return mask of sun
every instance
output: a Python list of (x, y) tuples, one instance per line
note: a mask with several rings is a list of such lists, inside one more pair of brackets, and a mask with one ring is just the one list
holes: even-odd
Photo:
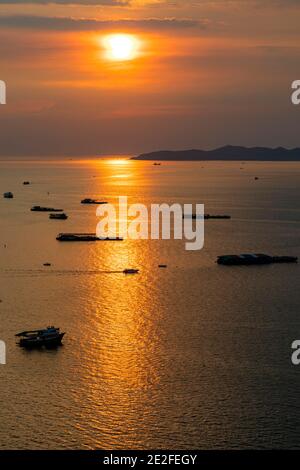
[(138, 54), (139, 42), (136, 36), (129, 34), (110, 34), (104, 38), (103, 43), (106, 53), (106, 57), (111, 60), (118, 61), (127, 61), (136, 58)]

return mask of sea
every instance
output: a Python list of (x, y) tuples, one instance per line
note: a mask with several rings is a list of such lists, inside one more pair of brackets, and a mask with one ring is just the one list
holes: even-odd
[[(292, 342), (300, 338), (300, 302), (299, 265), (293, 264), (241, 267), (220, 266), (216, 262), (217, 257), (224, 254), (259, 253), (300, 256), (300, 163), (281, 162), (162, 162), (160, 166), (150, 162), (112, 156), (107, 158), (23, 160), (0, 161), (0, 339), (6, 343), (6, 364), (0, 364), (0, 449), (300, 449), (300, 367), (291, 364)], [(184, 240), (134, 240), (69, 243), (58, 242), (55, 237), (62, 232), (95, 232), (98, 221), (96, 206), (79, 204), (82, 198), (89, 197), (117, 204), (119, 196), (127, 196), (130, 203), (204, 204), (207, 214), (231, 214), (231, 220), (205, 220), (205, 246), (199, 251), (186, 251)], [(24, 350), (17, 345), (15, 334), (21, 331), (46, 327), (53, 324), (66, 333), (61, 347), (54, 350)], [(49, 220), (47, 213), (31, 212), (33, 204), (61, 208), (69, 215), (67, 220)], [(137, 275), (124, 275), (125, 268), (140, 269)], [(1, 194), (12, 190), (14, 199), (4, 199)]]

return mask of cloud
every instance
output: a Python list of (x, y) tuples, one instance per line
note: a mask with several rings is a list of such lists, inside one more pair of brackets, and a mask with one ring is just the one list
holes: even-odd
[(120, 20), (102, 20), (83, 18), (77, 19), (69, 17), (54, 17), (22, 15), (13, 15), (11, 16), (0, 16), (0, 27), (13, 28), (23, 28), (56, 31), (95, 31), (126, 27), (126, 29), (141, 29), (145, 31), (167, 30), (193, 28), (204, 28), (207, 23), (205, 20), (197, 20), (167, 18), (163, 19), (153, 18), (137, 20), (124, 19)]

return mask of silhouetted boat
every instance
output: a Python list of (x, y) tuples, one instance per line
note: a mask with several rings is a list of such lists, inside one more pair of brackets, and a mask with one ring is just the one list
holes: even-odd
[(61, 220), (65, 220), (69, 218), (68, 217), (65, 213), (58, 213), (56, 214), (51, 214), (49, 215), (49, 219)]
[(61, 333), (59, 328), (55, 328), (54, 326), (50, 326), (45, 329), (24, 331), (15, 335), (21, 339), (18, 344), (22, 347), (30, 349), (35, 348), (40, 348), (44, 346), (48, 348), (55, 347), (59, 346), (65, 333)]
[(58, 209), (46, 207), (38, 206), (33, 206), (31, 209), (31, 211), (42, 212), (63, 212), (63, 209)]
[(81, 200), (81, 204), (96, 204), (98, 205), (103, 204), (107, 204), (107, 202), (105, 201), (99, 201), (94, 199), (88, 198), (84, 198), (86, 199)]
[(203, 216), (199, 214), (190, 214), (192, 215), (183, 214), (183, 218), (201, 219), (202, 217), (204, 220), (211, 219), (231, 219), (231, 216), (229, 215), (218, 215), (204, 214), (204, 216)]
[(13, 198), (14, 197), (12, 192), (5, 192), (3, 195), (4, 198)]
[(295, 263), (298, 261), (298, 257), (288, 256), (272, 256), (264, 254), (243, 254), (239, 255), (228, 255), (220, 256), (216, 259), (218, 264), (227, 265), (262, 265), (276, 263)]
[(73, 242), (94, 241), (121, 241), (124, 239), (121, 237), (97, 237), (97, 235), (92, 233), (61, 233), (55, 238), (59, 241)]
[(30, 185), (30, 182), (29, 181), (25, 181), (24, 180), (23, 185)]
[(139, 273), (139, 269), (138, 269), (127, 268), (123, 270), (123, 273), (126, 274), (135, 274)]

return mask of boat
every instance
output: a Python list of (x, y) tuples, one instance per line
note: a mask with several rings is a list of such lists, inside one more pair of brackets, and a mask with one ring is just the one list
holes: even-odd
[(126, 274), (135, 274), (139, 273), (139, 269), (138, 269), (127, 268), (123, 270), (123, 273)]
[(217, 263), (223, 265), (263, 265), (277, 263), (297, 263), (298, 259), (297, 257), (289, 256), (272, 256), (265, 254), (241, 254), (239, 255), (225, 255), (217, 257)]
[(52, 213), (49, 215), (49, 219), (61, 220), (65, 220), (69, 218), (68, 217), (65, 213)]
[(60, 332), (60, 329), (53, 326), (49, 326), (45, 329), (24, 331), (16, 334), (16, 336), (20, 338), (19, 342), (19, 346), (29, 349), (46, 347), (47, 348), (57, 347), (57, 346), (61, 345), (62, 339), (65, 333)]
[(231, 219), (231, 216), (229, 215), (218, 215), (204, 214), (204, 216), (203, 216), (199, 214), (183, 214), (183, 218), (201, 219), (202, 217), (204, 220), (213, 219)]
[(94, 199), (88, 198), (84, 198), (86, 199), (81, 200), (81, 204), (96, 204), (98, 205), (103, 204), (107, 204), (107, 202), (105, 201), (99, 201)]
[(30, 185), (30, 182), (29, 181), (25, 181), (24, 180), (23, 185)]
[(59, 241), (75, 242), (86, 241), (121, 241), (124, 239), (121, 237), (98, 237), (96, 234), (92, 233), (61, 233), (55, 238)]
[(165, 264), (159, 264), (158, 267), (161, 268), (167, 268), (167, 265)]
[(14, 196), (12, 192), (5, 192), (3, 195), (4, 198), (13, 198)]
[(31, 209), (31, 211), (40, 212), (63, 212), (63, 209), (58, 209), (46, 207), (38, 206), (33, 206)]

